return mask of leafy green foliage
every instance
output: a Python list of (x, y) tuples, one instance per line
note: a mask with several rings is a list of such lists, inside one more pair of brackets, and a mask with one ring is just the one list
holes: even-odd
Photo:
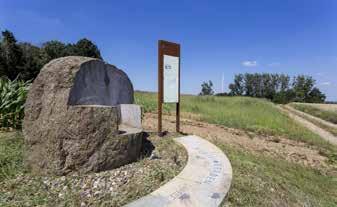
[(21, 128), (21, 124), (24, 113), (24, 105), (28, 91), (30, 83), (19, 80), (16, 79), (12, 81), (6, 78), (0, 78), (0, 128), (2, 127), (9, 128), (7, 127), (17, 128)]
[(33, 45), (29, 43), (20, 43), (18, 44), (21, 49), (23, 53), (22, 60), (22, 67), (20, 71), (19, 79), (24, 80), (33, 80), (38, 74), (43, 65), (44, 64), (42, 59), (41, 58), (41, 53), (40, 48)]
[(85, 38), (84, 38), (80, 40), (73, 46), (75, 50), (74, 53), (79, 56), (91, 57), (96, 58), (102, 59), (100, 52), (98, 48), (94, 43), (89, 40)]
[(199, 95), (203, 96), (206, 95), (213, 95), (214, 93), (213, 89), (213, 85), (212, 81), (209, 80), (209, 82), (203, 82), (201, 86), (202, 87), (201, 91)]
[(17, 44), (17, 41), (14, 36), (10, 31), (7, 30), (2, 32), (2, 40), (0, 44), (1, 48), (1, 53), (2, 65), (0, 69), (0, 75), (5, 75), (12, 80), (16, 78), (20, 72), (20, 70), (22, 67), (23, 62), (22, 61), (22, 52), (20, 48)]
[(67, 46), (63, 43), (59, 41), (53, 40), (43, 43), (43, 44), (41, 48), (42, 58), (43, 63), (45, 64), (49, 62), (51, 60), (61, 57), (67, 56), (68, 52), (67, 50)]
[(18, 43), (13, 34), (9, 31), (5, 31), (1, 33), (3, 37), (0, 42), (0, 77), (6, 77), (12, 80), (17, 78), (20, 80), (33, 80), (37, 75), (42, 67), (53, 59), (62, 57), (67, 56), (82, 56), (91, 57), (95, 58), (102, 59), (100, 52), (98, 48), (94, 43), (89, 40), (85, 38), (80, 40), (75, 44), (66, 44), (56, 40), (49, 41), (42, 44), (42, 47), (38, 47), (33, 45), (29, 43)]
[(245, 74), (240, 74), (236, 75), (234, 79), (234, 83), (229, 85), (230, 93), (229, 95), (236, 96), (246, 96), (262, 98), (266, 98), (276, 103), (280, 103), (285, 104), (293, 101), (300, 102), (320, 103), (325, 101), (326, 96), (321, 92), (318, 88), (314, 87), (315, 81), (312, 77), (308, 76), (300, 75), (294, 78), (291, 83), (289, 75), (280, 74), (276, 74), (262, 73), (264, 74), (255, 73), (253, 74), (247, 73)]
[(298, 102), (317, 103), (323, 103), (326, 97), (318, 88), (314, 87), (316, 81), (310, 76), (298, 75), (300, 76), (295, 77), (293, 83), (293, 89), (295, 93), (295, 97), (293, 101)]

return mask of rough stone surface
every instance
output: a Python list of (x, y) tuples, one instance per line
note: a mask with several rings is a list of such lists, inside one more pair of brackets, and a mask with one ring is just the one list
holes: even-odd
[(118, 109), (119, 114), (119, 118), (120, 124), (122, 124), (137, 128), (142, 128), (141, 117), (141, 108), (139, 105), (133, 104), (120, 104), (122, 105), (118, 105), (119, 111)]
[(139, 155), (142, 141), (140, 129), (133, 133), (120, 133), (118, 129), (118, 109), (115, 105), (121, 103), (131, 104), (133, 100), (133, 92), (132, 85), (126, 74), (120, 70), (97, 59), (81, 57), (66, 57), (53, 60), (44, 67), (32, 85), (29, 92), (25, 107), (24, 132), (26, 148), (25, 161), (32, 171), (39, 174), (50, 174), (63, 175), (75, 171), (86, 173), (92, 171), (96, 172), (118, 167), (137, 159)]

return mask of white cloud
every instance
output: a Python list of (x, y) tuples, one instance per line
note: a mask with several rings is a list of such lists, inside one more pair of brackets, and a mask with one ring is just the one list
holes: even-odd
[(246, 67), (256, 67), (258, 65), (257, 61), (252, 61), (246, 60), (248, 61), (243, 61), (241, 64)]
[(333, 84), (330, 82), (323, 82), (319, 85), (324, 85), (329, 86)]

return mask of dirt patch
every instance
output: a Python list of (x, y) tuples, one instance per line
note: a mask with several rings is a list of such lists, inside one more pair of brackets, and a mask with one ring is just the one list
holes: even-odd
[[(330, 168), (327, 162), (327, 158), (321, 155), (318, 150), (311, 148), (308, 144), (287, 139), (282, 137), (268, 136), (263, 136), (241, 130), (229, 128), (219, 125), (209, 124), (191, 119), (183, 118), (181, 121), (181, 132), (189, 134), (194, 134), (215, 142), (221, 141), (221, 143), (235, 147), (243, 148), (248, 151), (255, 154), (262, 154), (268, 156), (275, 157), (279, 159), (285, 159), (290, 162), (299, 163), (303, 165), (318, 169), (328, 169)], [(144, 118), (143, 127), (149, 131), (157, 131), (157, 114), (151, 113), (146, 113)], [(163, 129), (169, 131), (175, 131), (175, 116), (165, 115), (163, 117)]]

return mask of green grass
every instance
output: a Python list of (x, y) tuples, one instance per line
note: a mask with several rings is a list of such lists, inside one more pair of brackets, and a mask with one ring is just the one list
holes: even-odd
[(325, 110), (320, 109), (317, 107), (309, 105), (296, 103), (291, 103), (290, 105), (296, 109), (309, 114), (316, 117), (320, 118), (324, 120), (332, 123), (337, 124), (337, 112)]
[(233, 170), (233, 178), (231, 188), (229, 192), (227, 200), (230, 206), (306, 206), (319, 206), (323, 207), (330, 206), (337, 206), (337, 177), (322, 174), (320, 171), (297, 164), (291, 163), (284, 160), (252, 154), (243, 150), (229, 147), (220, 143), (215, 143), (223, 150), (225, 151), (231, 162)]
[(0, 182), (5, 179), (9, 179), (13, 177), (24, 170), (23, 163), (23, 140), (22, 133), (20, 132), (15, 132), (17, 133), (10, 132), (12, 133), (0, 133)]
[(332, 135), (337, 136), (337, 129), (326, 124), (311, 117), (306, 116), (301, 113), (297, 112), (295, 112), (296, 114), (297, 115), (311, 122), (317, 126), (331, 133)]
[[(260, 134), (275, 135), (279, 135), (287, 137), (291, 139), (308, 143), (308, 144), (330, 149), (331, 145), (326, 141), (322, 139), (317, 135), (311, 132), (291, 119), (286, 115), (280, 112), (278, 108), (272, 103), (266, 100), (247, 97), (226, 97), (204, 96), (182, 96), (181, 101), (181, 111), (198, 114), (202, 121), (204, 121), (215, 124), (223, 125), (228, 127), (241, 129), (254, 132)], [(157, 108), (157, 95), (154, 93), (137, 92), (135, 95), (137, 103), (143, 106), (145, 112), (156, 112)], [(164, 112), (171, 113), (174, 109), (174, 105), (164, 104)]]

